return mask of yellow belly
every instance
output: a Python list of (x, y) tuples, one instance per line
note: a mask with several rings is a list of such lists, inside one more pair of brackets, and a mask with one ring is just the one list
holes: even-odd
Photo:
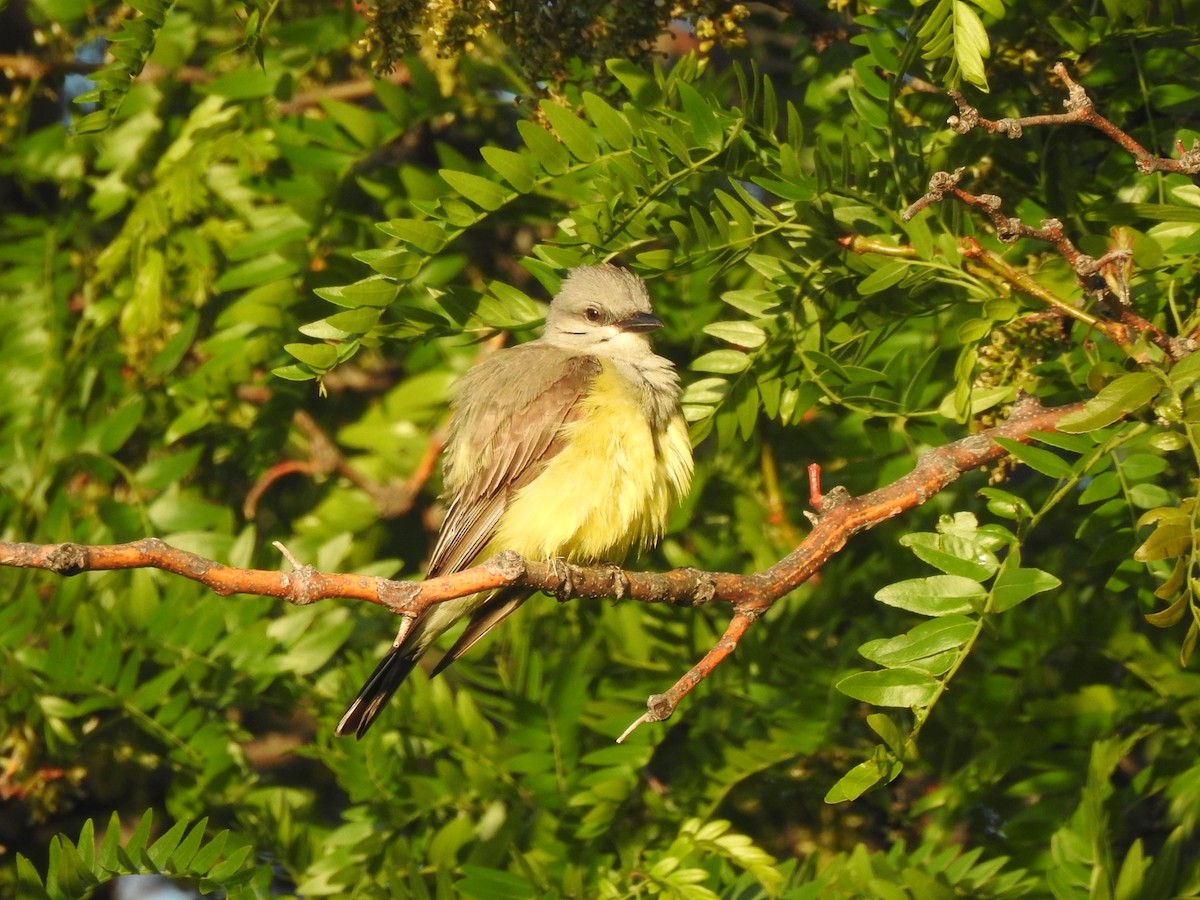
[(531, 559), (561, 557), (578, 562), (619, 561), (631, 547), (651, 545), (664, 533), (672, 508), (688, 490), (692, 472), (692, 459), (686, 424), (681, 415), (674, 416), (662, 435), (655, 435), (638, 401), (636, 389), (606, 364), (584, 401), (580, 417), (565, 427), (563, 449), (549, 462), (544, 472), (515, 496), (503, 516), (490, 550), (511, 549)]

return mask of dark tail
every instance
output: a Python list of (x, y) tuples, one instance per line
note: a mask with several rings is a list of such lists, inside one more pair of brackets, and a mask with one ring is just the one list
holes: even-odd
[(388, 700), (413, 669), (420, 654), (411, 647), (392, 648), (379, 663), (343, 716), (335, 730), (335, 735), (344, 736), (352, 733), (358, 738), (362, 738)]

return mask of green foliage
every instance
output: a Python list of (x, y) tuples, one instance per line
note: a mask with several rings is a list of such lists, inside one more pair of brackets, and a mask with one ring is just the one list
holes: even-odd
[(28, 859), (18, 853), (16, 861), (18, 894), (27, 899), (70, 900), (84, 896), (93, 888), (123, 874), (160, 874), (190, 881), (204, 894), (221, 888), (230, 898), (260, 896), (262, 884), (269, 879), (269, 870), (257, 869), (249, 858), (254, 848), (252, 844), (232, 839), (229, 831), (221, 831), (205, 842), (206, 818), (192, 824), (181, 819), (151, 843), (152, 813), (147, 810), (126, 840), (122, 841), (122, 823), (115, 812), (111, 818), (101, 840), (97, 843), (93, 821), (89, 819), (84, 823), (78, 840), (74, 842), (60, 835), (55, 836), (50, 845), (46, 879), (41, 878)]
[(161, 0), (138, 0), (129, 4), (136, 14), (120, 23), (108, 37), (112, 62), (91, 74), (91, 80), (96, 86), (75, 99), (78, 104), (95, 103), (100, 108), (79, 118), (74, 125), (79, 134), (99, 132), (108, 128), (119, 111), (134, 81), (141, 72), (154, 48), (156, 39), (175, 3), (164, 4)]
[[(1021, 390), (1052, 404), (1088, 400), (1064, 431), (1006, 445), (1013, 459), (990, 476), (971, 473), (909, 515), (858, 537), (811, 582), (776, 604), (671, 720), (612, 743), (644, 706), (714, 645), (728, 610), (535, 601), (441, 678), (411, 678), (365, 742), (334, 741), (332, 725), (395, 631), (381, 609), (328, 602), (298, 609), (255, 597), (214, 597), (190, 582), (149, 571), (91, 573), (70, 579), (13, 570), (0, 579), (0, 739), (6, 776), (0, 799), (0, 893), (76, 895), (116, 873), (158, 870), (239, 895), (339, 896), (847, 897), (1188, 896), (1200, 892), (1200, 771), (1194, 763), (1200, 680), (1179, 663), (1196, 645), (1197, 356), (1173, 363), (1150, 342), (1123, 348), (1047, 316), (1041, 303), (963, 257), (958, 241), (970, 236), (1066, 303), (1096, 303), (1049, 245), (1001, 241), (972, 212), (946, 204), (901, 222), (933, 172), (965, 166), (963, 188), (996, 194), (1027, 223), (1054, 215), (1086, 254), (1131, 248), (1122, 288), (1136, 314), (1185, 339), (1197, 330), (1197, 189), (1182, 175), (1145, 176), (1107, 137), (1087, 129), (1028, 129), (1021, 141), (947, 129), (953, 103), (920, 87), (957, 82), (987, 118), (1060, 111), (1064, 91), (1045, 71), (1064, 56), (1101, 111), (1158, 154), (1198, 134), (1192, 5), (1104, 3), (1045, 16), (1027, 5), (938, 1), (850, 7), (812, 31), (795, 18), (750, 18), (750, 51), (727, 64), (686, 56), (653, 71), (623, 57), (596, 71), (572, 62), (559, 105), (537, 104), (515, 58), (496, 42), (449, 64), (408, 56), (393, 80), (371, 81), (354, 42), (366, 28), (352, 6), (177, 6), (135, 30), (114, 66), (146, 68), (142, 79), (99, 85), (105, 131), (83, 136), (38, 113), (38, 91), (12, 92), (12, 136), (0, 161), (0, 348), (7, 388), (0, 401), (0, 531), (7, 541), (117, 543), (151, 534), (233, 566), (277, 567), (274, 539), (319, 569), (417, 577), (437, 521), (438, 480), (410, 482), (438, 443), (449, 389), (495, 331), (530, 334), (566, 269), (616, 259), (645, 275), (665, 327), (659, 347), (680, 364), (698, 461), (696, 488), (646, 567), (764, 570), (801, 540), (808, 464), (859, 495), (909, 472), (917, 456), (1001, 415)], [(61, 18), (81, 39), (105, 27), (79, 10)], [(121, 844), (116, 823), (95, 844), (91, 818), (137, 827)], [(71, 37), (37, 23), (65, 56)]]
[[(894, 583), (880, 589), (874, 597), (878, 602), (932, 618), (899, 636), (869, 641), (858, 648), (859, 654), (884, 668), (849, 674), (835, 685), (843, 694), (873, 705), (911, 710), (914, 724), (906, 735), (891, 718), (878, 714), (868, 718), (868, 725), (883, 739), (871, 759), (853, 768), (825, 795), (828, 802), (852, 801), (882, 780), (892, 781), (899, 775), (921, 729), (980, 638), (990, 617), (1007, 611), (1035, 595), (1058, 588), (1062, 581), (1045, 571), (1020, 567), (1020, 544), (1015, 535), (996, 525), (981, 530), (972, 514), (962, 513), (941, 519), (936, 533), (909, 533), (900, 541), (921, 560), (939, 569), (944, 574)], [(1008, 550), (1002, 563), (996, 552)]]
[(927, 60), (949, 60), (950, 64), (946, 77), (949, 86), (957, 86), (960, 78), (984, 91), (989, 90), (984, 63), (991, 50), (988, 35), (980, 16), (972, 6), (978, 6), (980, 10), (997, 19), (1003, 18), (1005, 11), (1003, 0), (971, 0), (938, 0), (925, 19), (916, 36), (921, 43), (922, 57)]

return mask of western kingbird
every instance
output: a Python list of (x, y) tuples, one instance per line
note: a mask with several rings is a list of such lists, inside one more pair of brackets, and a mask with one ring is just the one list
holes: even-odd
[[(444, 461), (444, 483), (450, 504), (432, 553), (428, 578), (457, 572), (507, 549), (536, 560), (562, 558), (575, 563), (619, 562), (631, 548), (649, 547), (664, 534), (671, 509), (687, 493), (694, 469), (688, 431), (679, 403), (679, 377), (670, 361), (654, 353), (648, 334), (663, 324), (652, 313), (646, 286), (640, 277), (611, 265), (573, 269), (550, 306), (541, 338), (494, 353), (468, 371), (457, 385)], [(436, 675), (523, 603), (534, 590), (510, 586), (433, 605), (416, 618), (405, 619), (394, 642), (338, 724), (336, 734), (361, 737), (431, 643), (459, 619), (470, 616), (468, 626), (432, 673)]]

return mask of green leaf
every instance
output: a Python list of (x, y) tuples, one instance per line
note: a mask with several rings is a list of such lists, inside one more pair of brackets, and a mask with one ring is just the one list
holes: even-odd
[(716, 150), (722, 145), (723, 129), (708, 102), (688, 83), (680, 81), (676, 86), (679, 93), (685, 115), (699, 146), (711, 150)]
[(191, 871), (190, 866), (201, 845), (208, 821), (208, 817), (203, 817), (192, 825), (190, 830), (172, 854), (170, 861), (171, 867), (176, 871)]
[(146, 411), (146, 397), (141, 394), (136, 394), (128, 398), (103, 420), (98, 440), (99, 449), (105, 454), (114, 454), (122, 448), (138, 428)]
[(309, 369), (293, 365), (275, 367), (271, 370), (272, 374), (282, 379), (296, 382), (313, 381), (316, 375)]
[(1038, 593), (1056, 589), (1061, 585), (1061, 581), (1053, 575), (1035, 568), (1019, 568), (1019, 555), (1012, 553), (1006, 560), (997, 578), (992, 590), (992, 609), (996, 612), (1006, 611)]
[(1017, 495), (1001, 489), (988, 487), (980, 489), (979, 494), (989, 500), (988, 508), (993, 514), (1007, 519), (1018, 520), (1031, 518), (1033, 513), (1028, 501)]
[(187, 820), (179, 820), (150, 846), (147, 851), (148, 856), (154, 864), (156, 868), (161, 870), (175, 851), (186, 832)]
[(761, 187), (785, 200), (804, 202), (811, 201), (817, 194), (817, 185), (815, 180), (803, 175), (794, 175), (785, 180), (753, 175), (750, 180)]
[(36, 868), (30, 860), (18, 852), (16, 856), (16, 878), (17, 896), (31, 900), (39, 900), (50, 897)]
[(681, 397), (681, 404), (701, 404), (714, 405), (718, 404), (729, 394), (730, 384), (725, 378), (704, 378), (691, 383), (686, 386)]
[(897, 757), (901, 757), (908, 742), (907, 737), (900, 729), (890, 715), (879, 713), (871, 713), (866, 718), (867, 724), (884, 742), (886, 749)]
[(747, 321), (714, 322), (704, 327), (703, 332), (739, 347), (750, 349), (760, 346), (766, 341), (766, 334), (760, 326)]
[(1170, 384), (1176, 391), (1182, 392), (1195, 383), (1200, 377), (1200, 352), (1193, 351), (1171, 367), (1167, 377)]
[(875, 595), (875, 599), (884, 604), (922, 615), (938, 617), (981, 610), (987, 597), (987, 591), (975, 580), (953, 575), (936, 575), (930, 577), (905, 580), (881, 588)]
[(1151, 534), (1134, 552), (1133, 557), (1136, 561), (1145, 563), (1160, 560), (1177, 558), (1188, 552), (1193, 544), (1193, 535), (1190, 522), (1184, 522), (1168, 519), (1160, 522)]
[(1146, 406), (1162, 389), (1163, 381), (1157, 373), (1150, 371), (1140, 371), (1126, 374), (1109, 383), (1095, 396), (1087, 401), (1081, 410), (1068, 414), (1059, 420), (1058, 428), (1069, 433), (1082, 433), (1105, 427)]
[(536, 172), (527, 158), (521, 154), (495, 146), (485, 146), (479, 151), (486, 163), (520, 193), (528, 193), (535, 187)]
[(1148, 895), (1142, 892), (1146, 873), (1153, 860), (1145, 857), (1141, 838), (1136, 838), (1130, 847), (1121, 866), (1112, 895), (1115, 900), (1135, 900)]
[(438, 253), (445, 245), (448, 236), (443, 226), (435, 222), (427, 220), (397, 218), (378, 225), (379, 230), (412, 245), (424, 253), (430, 255)]
[(996, 443), (1000, 445), (1021, 462), (1037, 472), (1055, 479), (1065, 479), (1071, 477), (1073, 467), (1059, 456), (1051, 451), (1038, 447), (1033, 447), (1012, 439), (1002, 438), (995, 438)]
[(988, 88), (983, 59), (990, 55), (990, 45), (986, 30), (978, 15), (965, 0), (954, 0), (953, 7), (954, 24), (953, 26), (955, 59), (967, 81), (986, 92)]
[(840, 680), (836, 685), (839, 691), (855, 699), (878, 706), (908, 708), (928, 706), (940, 690), (940, 682), (927, 673), (913, 668), (898, 667), (884, 670), (855, 673)]
[(141, 858), (149, 840), (153, 824), (152, 809), (147, 809), (140, 819), (134, 830), (126, 840), (119, 853), (124, 855), (131, 860)]
[[(424, 262), (423, 256), (406, 248), (374, 248), (374, 249), (353, 252), (353, 257), (369, 266), (382, 276), (402, 282), (412, 279), (420, 270)], [(382, 224), (379, 229), (384, 230)]]
[(390, 280), (379, 276), (373, 276), (350, 285), (313, 289), (316, 295), (334, 304), (348, 308), (371, 307), (378, 308), (390, 305), (399, 293), (400, 287)]
[(360, 105), (351, 104), (327, 97), (323, 97), (318, 101), (326, 114), (335, 122), (362, 148), (373, 148), (379, 140), (379, 129), (371, 112)]
[(493, 211), (503, 206), (510, 198), (508, 193), (493, 181), (475, 174), (447, 169), (440, 169), (439, 174), (453, 189), (485, 211)]
[(1191, 604), (1191, 598), (1187, 593), (1183, 593), (1167, 608), (1154, 613), (1146, 614), (1144, 617), (1148, 623), (1161, 628), (1169, 628), (1177, 625), (1190, 610)]
[(924, 621), (905, 634), (891, 638), (872, 640), (857, 648), (864, 657), (882, 666), (892, 668), (915, 662), (963, 646), (974, 634), (978, 626), (975, 620), (960, 614)]
[(855, 800), (871, 788), (882, 782), (889, 782), (899, 775), (903, 765), (880, 746), (875, 758), (863, 762), (854, 767), (833, 785), (824, 797), (824, 802), (831, 804)]
[(570, 163), (570, 157), (563, 145), (543, 128), (528, 120), (522, 120), (517, 123), (518, 131), (534, 157), (550, 175), (560, 175), (566, 171)]
[(276, 253), (270, 253), (225, 270), (215, 283), (214, 288), (219, 291), (232, 291), (260, 285), (282, 278), (290, 276), (300, 271), (300, 263)]
[(328, 344), (316, 344), (291, 343), (284, 345), (284, 350), (303, 363), (317, 370), (323, 371), (333, 368), (338, 360), (337, 348)]
[(605, 65), (608, 70), (626, 89), (635, 103), (644, 107), (652, 107), (660, 102), (662, 94), (652, 75), (628, 59), (616, 58), (606, 60)]
[(706, 353), (692, 362), (691, 367), (694, 371), (722, 374), (735, 374), (748, 368), (750, 364), (750, 357), (741, 351), (730, 349), (723, 349)]
[(745, 313), (758, 317), (763, 315), (779, 306), (780, 302), (775, 294), (767, 291), (754, 289), (740, 289), (742, 290), (725, 291), (721, 296), (722, 301)]
[(893, 260), (885, 263), (860, 282), (857, 287), (858, 293), (864, 296), (876, 293), (891, 287), (900, 282), (909, 271), (910, 265), (907, 261)]
[(644, 267), (662, 270), (666, 270), (672, 267), (674, 260), (674, 254), (672, 250), (668, 249), (661, 249), (657, 250), (647, 251), (638, 254), (636, 258)]
[(590, 128), (576, 114), (551, 100), (541, 101), (540, 109), (549, 121), (567, 149), (582, 162), (589, 163), (597, 159), (598, 151), (596, 140)]
[(596, 126), (602, 138), (616, 151), (629, 150), (633, 145), (633, 131), (626, 117), (599, 96), (590, 92), (584, 92), (583, 99), (586, 112)]
[(300, 333), (318, 340), (342, 341), (352, 336), (367, 333), (377, 324), (382, 311), (376, 308), (363, 307), (356, 309), (345, 310), (329, 317), (299, 327)]
[(232, 878), (246, 867), (246, 861), (255, 848), (249, 843), (233, 850), (221, 861), (212, 867), (208, 874), (209, 878), (217, 882), (223, 882)]
[(521, 875), (502, 870), (473, 865), (464, 865), (462, 869), (463, 877), (455, 883), (454, 889), (457, 896), (479, 900), (532, 900), (540, 895), (531, 883)]
[(969, 537), (926, 533), (912, 533), (901, 537), (900, 544), (912, 550), (917, 557), (946, 573), (981, 582), (991, 577), (999, 567), (999, 561), (996, 556)]

